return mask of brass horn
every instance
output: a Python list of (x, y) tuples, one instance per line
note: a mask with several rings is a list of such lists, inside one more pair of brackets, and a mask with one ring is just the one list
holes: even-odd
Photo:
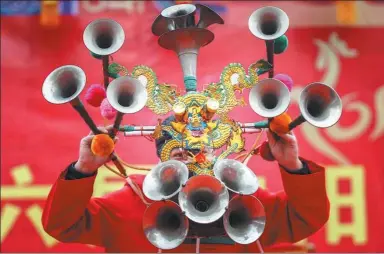
[(250, 195), (256, 192), (259, 186), (258, 179), (254, 172), (241, 162), (237, 160), (231, 159), (223, 159), (217, 161), (214, 166), (213, 170), (216, 178), (220, 180), (228, 189), (234, 192), (246, 195)]
[[(86, 76), (84, 72), (80, 67), (72, 65), (66, 65), (58, 68), (54, 70), (48, 75), (43, 84), (42, 89), (42, 93), (44, 98), (49, 102), (53, 104), (61, 104), (70, 103), (72, 106), (79, 114), (94, 134), (100, 134), (102, 133), (97, 127), (94, 122), (89, 115), (79, 97), (80, 93), (82, 92), (85, 87), (86, 81)], [(112, 152), (112, 159), (121, 174), (126, 175), (125, 169), (118, 160), (117, 156)]]
[(293, 121), (291, 123), (289, 127), (292, 129), (306, 121), (312, 125), (319, 128), (327, 128), (332, 126), (338, 122), (342, 114), (342, 102), (339, 96), (335, 90), (329, 86), (322, 83), (316, 82), (306, 86), (303, 90), (300, 95), (299, 102), (299, 106), (301, 115)]
[(117, 115), (114, 123), (112, 136), (114, 136), (119, 129), (123, 116), (123, 114), (130, 114), (135, 113), (141, 110), (146, 104), (148, 96), (147, 91), (143, 84), (137, 79), (132, 77), (127, 76), (123, 76), (113, 80), (108, 86), (106, 91), (106, 95), (109, 102), (112, 107), (117, 110)]
[(252, 88), (249, 94), (249, 103), (254, 112), (258, 114), (263, 117), (270, 118), (280, 115), (286, 111), (290, 103), (290, 93), (288, 89), (284, 84), (284, 83), (276, 79), (268, 78), (260, 81)]
[(218, 220), (224, 213), (229, 201), (229, 193), (227, 189), (219, 180), (214, 177), (206, 175), (198, 175), (190, 178), (179, 193), (178, 198), (179, 205), (189, 219), (200, 224), (207, 224)]
[(84, 31), (83, 36), (83, 40), (86, 47), (94, 54), (98, 56), (108, 56), (118, 51), (122, 46), (124, 42), (125, 38), (125, 34), (123, 29), (121, 25), (115, 21), (111, 19), (97, 19), (89, 24)]
[(260, 8), (253, 12), (249, 18), (248, 25), (250, 30), (253, 35), (260, 39), (265, 40), (267, 48), (267, 61), (273, 66), (269, 72), (269, 78), (272, 78), (274, 74), (274, 40), (285, 34), (288, 29), (289, 25), (289, 19), (286, 13), (279, 8), (270, 6), (265, 6), (267, 7)]
[(249, 244), (254, 242), (258, 240), (264, 231), (265, 227), (266, 219), (265, 210), (262, 204), (256, 197), (249, 195), (236, 195), (229, 203), (228, 208), (225, 213), (223, 217), (223, 222), (224, 228), (228, 236), (234, 241), (240, 244)]
[(160, 201), (152, 203), (147, 209), (144, 214), (143, 221), (143, 228), (146, 238), (155, 246), (160, 249), (166, 250), (173, 249), (177, 247), (183, 243), (188, 234), (189, 224), (188, 218), (185, 216), (180, 208), (175, 202), (168, 200)]
[(220, 17), (221, 16), (205, 5), (199, 4), (194, 5), (199, 9), (200, 13), (200, 16), (199, 21), (197, 25), (197, 27), (202, 28), (206, 28), (214, 24), (224, 24), (224, 20)]
[(143, 191), (146, 197), (152, 200), (158, 201), (172, 198), (174, 196), (179, 193), (182, 187), (188, 180), (189, 172), (187, 166), (183, 163), (179, 161), (174, 160), (170, 160), (165, 162), (160, 163), (149, 172), (146, 176), (143, 183)]

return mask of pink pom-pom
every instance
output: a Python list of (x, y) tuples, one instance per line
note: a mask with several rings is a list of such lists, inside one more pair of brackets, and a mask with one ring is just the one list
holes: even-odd
[(114, 119), (117, 113), (117, 111), (112, 107), (106, 97), (102, 102), (100, 106), (101, 114), (103, 117), (109, 120), (110, 120)]
[(285, 74), (278, 74), (274, 76), (274, 80), (275, 79), (279, 80), (285, 84), (289, 91), (291, 91), (293, 86), (293, 81), (291, 77), (289, 75)]
[(90, 86), (85, 95), (85, 99), (88, 103), (89, 104), (95, 107), (100, 107), (100, 106), (102, 102), (106, 97), (106, 93), (104, 88), (103, 86), (98, 84), (95, 84)]

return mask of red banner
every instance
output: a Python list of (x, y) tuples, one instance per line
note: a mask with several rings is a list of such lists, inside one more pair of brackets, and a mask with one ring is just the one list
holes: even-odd
[[(87, 86), (102, 82), (101, 62), (92, 58), (82, 42), (82, 34), (85, 27), (90, 21), (101, 17), (112, 18), (123, 25), (126, 35), (126, 42), (120, 51), (113, 56), (115, 61), (131, 69), (138, 64), (149, 65), (157, 74), (160, 82), (182, 85), (182, 72), (176, 56), (158, 46), (156, 38), (150, 32), (151, 23), (158, 12), (152, 3), (131, 4), (131, 11), (104, 10), (91, 13), (83, 3), (80, 17), (62, 17), (62, 26), (54, 30), (47, 30), (39, 26), (39, 17), (2, 18), (1, 27), (1, 93), (2, 106), (1, 145), (1, 247), (3, 252), (94, 252), (103, 250), (94, 247), (59, 243), (44, 232), (41, 225), (41, 215), (45, 198), (51, 185), (66, 166), (77, 158), (79, 141), (89, 131), (76, 112), (68, 105), (52, 105), (45, 101), (41, 93), (41, 86), (46, 76), (54, 69), (62, 65), (73, 64), (82, 68), (87, 74)], [(293, 24), (287, 33), (290, 45), (286, 53), (275, 57), (276, 73), (288, 73), (295, 81), (289, 113), (294, 117), (299, 114), (297, 103), (298, 94), (305, 85), (315, 81), (321, 81), (335, 88), (343, 100), (343, 114), (341, 120), (332, 128), (321, 130), (304, 124), (296, 130), (302, 156), (325, 165), (328, 194), (331, 202), (331, 216), (326, 226), (307, 240), (314, 243), (318, 252), (384, 252), (383, 234), (384, 222), (383, 215), (384, 145), (384, 79), (381, 75), (384, 39), (382, 28), (340, 28), (334, 27), (312, 28), (300, 28)], [(209, 82), (217, 81), (222, 70), (228, 63), (237, 62), (247, 67), (253, 62), (266, 56), (265, 43), (252, 36), (247, 27), (249, 14), (260, 6), (250, 2), (241, 4), (229, 3), (220, 15), (227, 21), (227, 25), (211, 27), (216, 36), (214, 42), (200, 50), (198, 62), (198, 81), (200, 89)], [(139, 165), (152, 165), (158, 162), (153, 143), (139, 137), (121, 137), (116, 151), (125, 161)], [(265, 187), (274, 192), (282, 188), (277, 165), (254, 157), (248, 165), (260, 176)], [(121, 187), (123, 183), (103, 168), (98, 176), (94, 195), (99, 196)], [(125, 115), (124, 124), (155, 125), (158, 117), (145, 109), (135, 115)], [(239, 107), (231, 113), (239, 121), (248, 122), (262, 120), (248, 107)], [(104, 124), (98, 108), (86, 107), (98, 124)], [(255, 136), (247, 135), (247, 147), (253, 143)]]

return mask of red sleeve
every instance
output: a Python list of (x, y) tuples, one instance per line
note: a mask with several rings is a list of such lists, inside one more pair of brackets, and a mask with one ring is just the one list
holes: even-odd
[(100, 246), (104, 246), (103, 240), (108, 233), (108, 228), (103, 227), (105, 220), (112, 224), (115, 220), (112, 218), (116, 213), (110, 212), (115, 199), (121, 199), (121, 196), (130, 194), (127, 187), (101, 198), (91, 198), (93, 193), (93, 188), (96, 175), (76, 180), (65, 180), (66, 170), (60, 176), (53, 186), (47, 198), (42, 217), (42, 223), (45, 230), (49, 235), (62, 242), (80, 243), (89, 244)]
[(266, 228), (260, 240), (262, 244), (266, 246), (279, 243), (291, 243), (296, 242), (308, 237), (317, 231), (328, 221), (330, 208), (328, 198), (326, 193), (325, 176), (325, 172), (324, 168), (310, 161), (300, 158), (306, 162), (311, 174), (302, 175), (290, 174), (280, 167), (284, 191), (276, 193), (271, 193), (264, 190), (260, 190), (255, 194), (263, 204), (266, 210)]

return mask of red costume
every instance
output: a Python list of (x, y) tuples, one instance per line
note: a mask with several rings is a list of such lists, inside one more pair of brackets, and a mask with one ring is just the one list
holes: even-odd
[[(156, 248), (146, 239), (142, 227), (142, 220), (146, 206), (127, 184), (122, 189), (100, 198), (92, 198), (93, 186), (96, 176), (92, 176), (75, 180), (65, 180), (66, 171), (64, 171), (53, 186), (47, 200), (42, 219), (44, 229), (52, 236), (62, 242), (91, 244), (104, 247), (107, 252), (157, 252)], [(301, 175), (291, 174), (280, 167), (284, 190), (278, 193), (273, 193), (260, 189), (254, 194), (264, 205), (266, 213), (266, 227), (260, 241), (264, 248), (275, 244), (289, 242), (296, 242), (309, 236), (316, 232), (327, 222), (329, 214), (329, 203), (326, 193), (324, 168), (312, 162), (304, 160), (311, 174)], [(201, 243), (200, 252), (238, 252), (260, 252), (255, 242), (249, 245), (231, 244), (207, 244)], [(183, 244), (175, 249), (162, 252), (195, 252), (195, 244)], [(136, 175), (130, 178), (141, 186), (144, 176)]]

